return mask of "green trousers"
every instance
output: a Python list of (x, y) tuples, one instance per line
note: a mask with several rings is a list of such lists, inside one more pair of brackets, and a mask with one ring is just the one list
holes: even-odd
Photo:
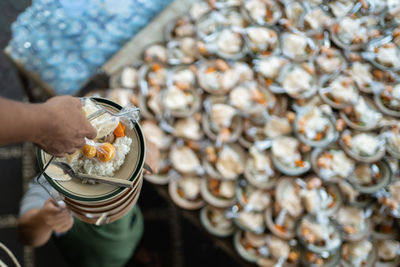
[(118, 221), (108, 224), (97, 226), (83, 222), (75, 218), (73, 227), (65, 235), (54, 238), (57, 245), (67, 261), (71, 266), (78, 267), (122, 267), (128, 262), (142, 237), (143, 231), (143, 217), (137, 204), (134, 208)]

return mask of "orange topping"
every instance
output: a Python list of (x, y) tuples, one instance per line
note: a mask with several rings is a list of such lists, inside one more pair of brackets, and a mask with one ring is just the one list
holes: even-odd
[(184, 197), (184, 193), (182, 189), (180, 188), (178, 188), (177, 191), (178, 195), (183, 198)]
[(83, 154), (87, 157), (90, 158), (92, 158), (96, 156), (96, 150), (95, 146), (90, 146), (92, 145), (85, 144), (83, 148), (82, 149)]
[(161, 69), (162, 69), (162, 65), (160, 64), (156, 64), (158, 63), (152, 65), (152, 67), (153, 71), (157, 72), (158, 71)]
[(336, 35), (339, 31), (339, 25), (338, 24), (334, 24), (333, 26), (333, 30)]
[(286, 233), (286, 228), (285, 227), (281, 225), (276, 224), (274, 225), (277, 230), (283, 233)]
[(231, 132), (229, 128), (223, 128), (220, 133), (219, 136), (220, 137), (222, 142), (226, 142), (229, 138), (231, 134)]
[(108, 162), (108, 161), (112, 160), (115, 154), (115, 148), (112, 144), (108, 143), (103, 143), (97, 150), (97, 156), (99, 159), (100, 160), (104, 162)]
[(300, 160), (296, 160), (295, 163), (297, 167), (302, 167), (303, 168), (305, 166), (304, 161)]
[(206, 69), (205, 73), (207, 73), (208, 74), (216, 71), (216, 68), (212, 67), (210, 67)]
[(125, 127), (126, 129), (125, 125), (120, 122), (119, 122), (118, 126), (115, 128), (114, 132), (113, 132), (116, 137), (124, 137), (125, 135)]
[(324, 135), (322, 132), (320, 132), (316, 134), (315, 140), (318, 141), (322, 139)]

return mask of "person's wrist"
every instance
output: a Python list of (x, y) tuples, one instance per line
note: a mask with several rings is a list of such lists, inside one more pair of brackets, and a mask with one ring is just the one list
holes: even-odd
[(32, 104), (29, 111), (33, 119), (32, 120), (33, 126), (32, 124), (31, 138), (30, 142), (37, 144), (43, 143), (42, 142), (42, 140), (45, 135), (50, 129), (51, 128), (50, 124), (52, 123), (49, 112), (46, 108), (46, 104), (44, 103), (40, 103), (42, 104)]

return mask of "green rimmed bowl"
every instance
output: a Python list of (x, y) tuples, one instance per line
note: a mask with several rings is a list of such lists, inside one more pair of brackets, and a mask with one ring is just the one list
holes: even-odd
[[(128, 189), (105, 184), (84, 184), (80, 179), (73, 179), (69, 181), (56, 181), (45, 172), (44, 176), (51, 186), (61, 194), (77, 202), (86, 203), (107, 204), (107, 202), (120, 195), (125, 193)], [(127, 180), (133, 181), (139, 178), (144, 165), (146, 150), (145, 142), (143, 133), (139, 124), (135, 122), (133, 129), (127, 128), (126, 135), (132, 139), (131, 148), (119, 170), (115, 172), (115, 177)], [(96, 104), (101, 105), (110, 110), (116, 112), (117, 112), (123, 108), (121, 106), (109, 100), (101, 98), (91, 98)], [(45, 165), (49, 160), (51, 156), (40, 149), (37, 150), (37, 158), (40, 170), (42, 170)]]

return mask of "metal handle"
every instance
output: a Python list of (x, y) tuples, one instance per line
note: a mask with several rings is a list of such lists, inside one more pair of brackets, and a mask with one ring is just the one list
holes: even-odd
[(146, 163), (145, 162), (143, 168), (149, 172), (150, 174), (154, 174), (154, 172), (152, 168)]
[(117, 178), (106, 177), (94, 175), (81, 174), (77, 174), (80, 178), (92, 180), (116, 186), (122, 187), (133, 188), (134, 184), (133, 181), (126, 180)]

